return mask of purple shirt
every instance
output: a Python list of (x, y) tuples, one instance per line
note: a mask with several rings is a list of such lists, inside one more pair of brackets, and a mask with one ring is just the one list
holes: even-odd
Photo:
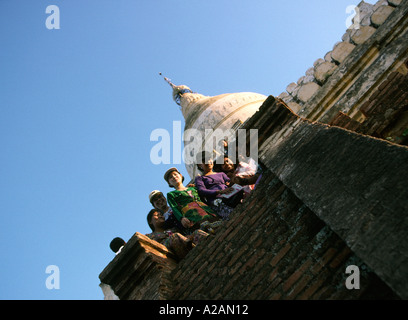
[(199, 176), (195, 178), (195, 185), (198, 192), (200, 196), (207, 198), (208, 203), (212, 204), (217, 197), (217, 191), (225, 189), (229, 187), (225, 184), (230, 181), (229, 177), (223, 172), (219, 172), (211, 175), (205, 176)]

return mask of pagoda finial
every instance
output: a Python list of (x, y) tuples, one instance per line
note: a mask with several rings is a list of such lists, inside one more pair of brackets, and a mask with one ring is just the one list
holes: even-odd
[(186, 93), (193, 93), (190, 88), (184, 85), (181, 85), (177, 86), (172, 83), (171, 80), (166, 77), (163, 76), (161, 72), (159, 72), (159, 75), (164, 77), (164, 80), (172, 87), (173, 91), (173, 99), (180, 107), (181, 105), (181, 96)]
[(163, 76), (164, 79), (173, 89), (176, 87), (171, 81), (171, 80), (166, 77), (164, 77), (160, 71), (159, 74), (159, 75)]

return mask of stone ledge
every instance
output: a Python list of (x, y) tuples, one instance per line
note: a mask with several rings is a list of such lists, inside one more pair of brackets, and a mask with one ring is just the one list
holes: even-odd
[[(261, 109), (264, 115), (263, 123), (271, 123), (271, 126), (259, 125), (261, 139), (259, 157), (262, 163), (270, 170), (287, 186), (321, 219), (331, 227), (368, 266), (404, 299), (408, 298), (408, 246), (406, 241), (408, 226), (408, 190), (405, 185), (408, 180), (408, 148), (343, 129), (309, 121), (295, 116), (284, 104), (270, 98)], [(278, 121), (274, 120), (276, 115), (280, 115)]]
[(142, 299), (155, 300), (168, 298), (172, 293), (172, 284), (171, 280), (168, 276), (177, 264), (175, 257), (165, 246), (139, 233), (136, 233), (126, 244), (122, 250), (105, 268), (99, 276), (101, 283), (109, 285), (117, 296), (122, 300), (138, 300)]

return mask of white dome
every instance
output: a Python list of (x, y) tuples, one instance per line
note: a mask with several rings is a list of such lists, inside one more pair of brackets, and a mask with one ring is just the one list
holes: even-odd
[[(203, 141), (202, 149), (204, 150), (204, 143), (213, 137), (210, 133), (206, 135), (205, 129), (210, 129), (214, 130), (219, 129), (224, 130), (233, 129), (237, 129), (238, 125), (243, 123), (255, 113), (266, 99), (267, 97), (260, 94), (248, 92), (225, 94), (213, 97), (209, 97), (189, 92), (181, 95), (180, 103), (185, 121), (185, 130), (192, 129), (198, 130), (201, 134)], [(192, 179), (197, 175), (195, 164), (186, 164), (187, 171)], [(195, 158), (195, 155), (190, 155)]]
[[(192, 92), (190, 88), (184, 85), (177, 86), (172, 83), (170, 79), (164, 77), (165, 81), (169, 83), (173, 90), (173, 99), (181, 108), (185, 121), (184, 134), (189, 137), (188, 133), (194, 133), (203, 140), (197, 139), (201, 143), (197, 143), (186, 140), (186, 145), (190, 146), (194, 144), (194, 148), (185, 148), (191, 159), (195, 159), (196, 155), (203, 150), (210, 151), (205, 146), (205, 141), (211, 141), (213, 137), (211, 131), (206, 133), (207, 128), (214, 131), (218, 129), (231, 132), (234, 131), (248, 119), (259, 110), (259, 108), (267, 98), (265, 95), (250, 92), (232, 93), (215, 96), (211, 97)], [(186, 163), (186, 169), (193, 180), (197, 174), (196, 164), (192, 163)]]

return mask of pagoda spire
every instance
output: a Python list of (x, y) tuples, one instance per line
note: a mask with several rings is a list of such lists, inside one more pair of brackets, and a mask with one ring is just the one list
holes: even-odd
[(159, 75), (163, 76), (164, 79), (172, 88), (173, 90), (173, 99), (180, 107), (181, 105), (181, 97), (186, 93), (193, 93), (191, 89), (188, 87), (184, 85), (180, 85), (178, 86), (172, 83), (171, 80), (166, 77), (164, 77), (160, 71)]
[(164, 77), (160, 71), (159, 75), (163, 76), (164, 79), (172, 88), (173, 90), (176, 86), (171, 82), (171, 80), (166, 77)]

